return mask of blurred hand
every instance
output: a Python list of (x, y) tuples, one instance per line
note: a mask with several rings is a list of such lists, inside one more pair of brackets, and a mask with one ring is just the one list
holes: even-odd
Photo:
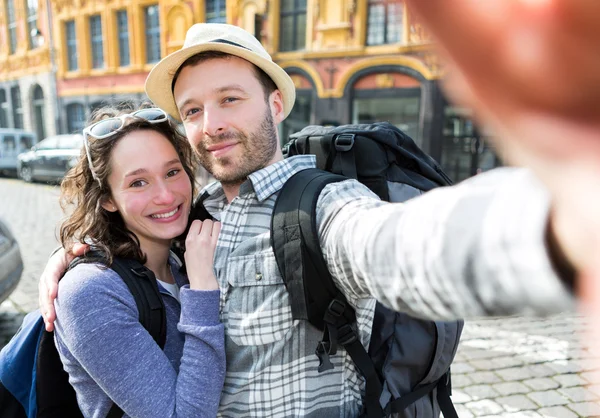
[(452, 100), (473, 109), (479, 122), (492, 128), (498, 148), (508, 163), (530, 166), (553, 194), (551, 225), (560, 246), (579, 273), (578, 285), (582, 298), (600, 311), (600, 19), (600, 0), (406, 0), (409, 6), (437, 39), (450, 68), (445, 86)]
[(66, 271), (71, 261), (78, 256), (82, 256), (89, 247), (87, 244), (75, 244), (72, 250), (69, 254), (62, 248), (51, 256), (40, 278), (38, 286), (38, 297), (40, 309), (44, 319), (45, 325), (47, 331), (53, 331), (56, 317), (54, 306), (54, 301), (57, 297), (58, 283)]
[(184, 255), (188, 277), (190, 282), (190, 288), (200, 290), (218, 290), (219, 286), (215, 276), (213, 266), (214, 253), (221, 227), (221, 223), (208, 220), (202, 221), (196, 220), (191, 225), (186, 240), (186, 251)]

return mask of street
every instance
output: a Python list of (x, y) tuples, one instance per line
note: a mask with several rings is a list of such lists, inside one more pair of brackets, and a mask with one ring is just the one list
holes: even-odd
[[(563, 315), (550, 318), (531, 318), (487, 319), (467, 322), (457, 356), (452, 369), (453, 399), (460, 417), (549, 417), (562, 418), (600, 416), (600, 385), (594, 385), (590, 382), (600, 382), (600, 370), (596, 371), (590, 361), (592, 356), (586, 345), (579, 341), (579, 336), (586, 326), (585, 320), (575, 315)], [(62, 214), (58, 203), (59, 187), (40, 184), (29, 184), (16, 179), (0, 178), (0, 217), (8, 223), (20, 244), (25, 269), (17, 290), (0, 307), (0, 346), (4, 345), (17, 329), (24, 314), (38, 307), (37, 283), (49, 254), (58, 245), (57, 226)]]

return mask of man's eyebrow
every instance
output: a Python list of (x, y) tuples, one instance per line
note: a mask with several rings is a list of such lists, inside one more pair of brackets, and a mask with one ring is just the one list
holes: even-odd
[(237, 84), (231, 84), (229, 85), (228, 85), (216, 88), (215, 91), (218, 93), (222, 93), (228, 91), (238, 91), (244, 93), (246, 93), (246, 91), (241, 85)]
[[(133, 171), (126, 173), (124, 177), (127, 177), (144, 173), (148, 173), (148, 170), (144, 168), (140, 168)], [(165, 167), (172, 165), (172, 164), (181, 163), (180, 159), (179, 158), (175, 158), (165, 163), (164, 166)]]
[[(248, 92), (242, 86), (238, 84), (231, 84), (215, 88), (213, 91), (216, 93), (221, 94), (226, 92), (235, 91), (245, 94)], [(192, 97), (185, 99), (182, 103), (176, 103), (178, 109), (182, 109), (189, 104), (195, 102), (195, 99)]]

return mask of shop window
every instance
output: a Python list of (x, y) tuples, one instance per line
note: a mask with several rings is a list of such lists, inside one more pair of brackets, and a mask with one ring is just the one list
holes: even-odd
[(280, 51), (290, 51), (301, 50), (305, 48), (306, 36), (306, 18), (307, 0), (281, 0), (280, 25)]
[(102, 24), (100, 15), (93, 15), (95, 16), (90, 16), (89, 21), (90, 38), (91, 46), (92, 64), (92, 68), (97, 69), (104, 67), (103, 42), (102, 29)]
[(159, 9), (158, 5), (153, 5), (144, 8), (145, 31), (146, 39), (146, 63), (153, 63), (158, 62), (161, 58), (160, 30), (159, 15)]
[(456, 182), (501, 165), (500, 161), (491, 142), (487, 139), (489, 133), (482, 132), (476, 128), (471, 118), (473, 113), (468, 109), (447, 105), (444, 110), (444, 119), (441, 164), (445, 172)]
[(68, 71), (76, 71), (78, 68), (77, 43), (75, 27), (75, 20), (65, 21), (65, 32), (67, 59), (67, 67)]
[(83, 105), (79, 103), (73, 103), (66, 106), (67, 118), (67, 128), (69, 133), (81, 133), (85, 125), (85, 109)]
[(118, 35), (119, 57), (119, 65), (123, 67), (130, 65), (130, 57), (129, 36), (128, 19), (128, 15), (126, 10), (121, 10), (117, 12), (117, 27)]
[(400, 1), (380, 0), (368, 0), (368, 7), (367, 40), (367, 45), (377, 45), (395, 43), (400, 42), (402, 38), (403, 28), (404, 2)]
[(420, 88), (413, 88), (409, 89), (389, 89), (384, 92), (377, 90), (355, 91), (352, 106), (352, 124), (382, 122), (388, 122), (394, 125), (404, 132), (416, 141), (419, 137), (420, 103)]
[(280, 138), (283, 146), (288, 140), (290, 134), (300, 131), (305, 127), (311, 124), (311, 120), (313, 97), (313, 90), (303, 89), (296, 91), (296, 100), (293, 108), (288, 117), (284, 120), (280, 126)]
[(226, 0), (206, 0), (206, 23), (226, 23)]

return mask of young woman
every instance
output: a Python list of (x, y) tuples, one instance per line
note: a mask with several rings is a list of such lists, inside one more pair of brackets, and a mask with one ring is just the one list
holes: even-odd
[[(63, 180), (61, 201), (62, 207), (75, 206), (59, 229), (62, 243), (67, 250), (76, 242), (89, 242), (106, 257), (104, 264), (82, 263), (69, 270), (61, 282), (56, 303), (57, 318), (55, 332), (56, 345), (85, 417), (106, 417), (114, 403), (121, 408), (127, 417), (215, 417), (225, 375), (224, 329), (219, 320), (219, 289), (213, 271), (213, 255), (220, 227), (219, 223), (194, 221), (185, 240), (187, 277), (179, 272), (179, 262), (170, 251), (171, 243), (186, 231), (194, 188), (194, 166), (192, 149), (161, 109), (142, 109), (132, 113), (106, 108), (96, 113), (96, 121), (84, 130), (86, 153)], [(163, 351), (140, 323), (134, 299), (123, 280), (109, 267), (114, 257), (137, 259), (156, 275), (166, 311), (167, 329), (166, 343)]]

